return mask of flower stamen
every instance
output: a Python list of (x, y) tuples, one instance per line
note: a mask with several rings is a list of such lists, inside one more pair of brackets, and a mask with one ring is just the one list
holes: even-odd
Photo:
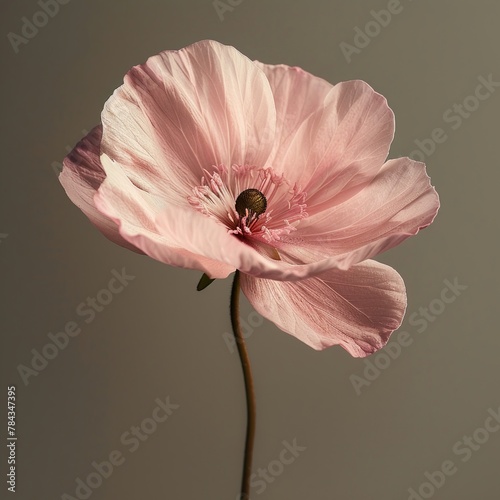
[(192, 207), (203, 214), (216, 219), (227, 227), (229, 233), (242, 237), (248, 237), (273, 245), (295, 230), (300, 221), (308, 216), (306, 209), (306, 193), (296, 186), (290, 184), (281, 173), (277, 174), (269, 167), (261, 168), (254, 166), (233, 164), (230, 169), (222, 165), (212, 167), (213, 171), (205, 170), (199, 186), (193, 188), (192, 195), (187, 198)]

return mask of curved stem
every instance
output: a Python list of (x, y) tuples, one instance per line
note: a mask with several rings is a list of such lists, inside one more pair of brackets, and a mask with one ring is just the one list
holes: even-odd
[(241, 500), (250, 500), (250, 480), (255, 432), (256, 416), (256, 410), (254, 386), (249, 356), (246, 347), (241, 331), (239, 316), (240, 275), (237, 269), (234, 279), (231, 294), (230, 310), (231, 322), (241, 362), (245, 384), (247, 411), (247, 427), (243, 468), (243, 474), (241, 488)]

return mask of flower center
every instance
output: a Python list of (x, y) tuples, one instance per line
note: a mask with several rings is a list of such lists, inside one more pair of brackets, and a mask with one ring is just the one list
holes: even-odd
[(251, 188), (252, 189), (247, 189), (240, 193), (235, 202), (235, 208), (241, 218), (246, 216), (251, 218), (254, 213), (257, 217), (265, 212), (267, 208), (267, 199), (259, 190)]
[(271, 167), (262, 168), (248, 165), (233, 165), (229, 168), (223, 165), (212, 167), (211, 171), (205, 169), (199, 185), (193, 188), (192, 195), (188, 196), (188, 202), (193, 208), (209, 217), (214, 218), (227, 227), (228, 232), (237, 236), (259, 240), (274, 245), (293, 231), (303, 218), (308, 216), (305, 203), (306, 193), (286, 180), (282, 174), (276, 174)]

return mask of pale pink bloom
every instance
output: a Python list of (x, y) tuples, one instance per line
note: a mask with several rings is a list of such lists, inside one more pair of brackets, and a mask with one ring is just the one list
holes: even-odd
[[(394, 131), (394, 116), (385, 99), (362, 80), (333, 85), (298, 68), (281, 65), (273, 66), (251, 61), (235, 49), (212, 41), (203, 41), (178, 51), (166, 51), (131, 69), (102, 111), (102, 123), (80, 142), (65, 160), (60, 179), (70, 198), (109, 239), (171, 265), (203, 271), (213, 278), (224, 278), (237, 269), (242, 272), (242, 290), (258, 312), (311, 347), (319, 350), (338, 343), (354, 356), (365, 356), (384, 346), (392, 332), (400, 326), (407, 305), (403, 279), (392, 268), (369, 259), (398, 244), (432, 222), (440, 204), (422, 163), (403, 158), (386, 161)], [(238, 196), (251, 188), (246, 200)]]

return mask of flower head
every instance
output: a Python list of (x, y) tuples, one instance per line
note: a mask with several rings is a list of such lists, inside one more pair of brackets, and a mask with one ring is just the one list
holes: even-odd
[(237, 269), (242, 272), (242, 289), (257, 311), (283, 329), (318, 350), (338, 343), (355, 356), (365, 356), (382, 347), (402, 320), (406, 306), (404, 282), (394, 269), (369, 259), (398, 244), (432, 222), (439, 207), (438, 197), (427, 176), (424, 164), (405, 158), (386, 161), (394, 131), (394, 117), (384, 98), (363, 81), (342, 82), (334, 86), (298, 68), (251, 61), (235, 49), (212, 41), (202, 41), (178, 51), (166, 51), (131, 69), (103, 109), (101, 122), (66, 158), (60, 179), (70, 198), (106, 236), (117, 243), (171, 265), (200, 270), (212, 278), (224, 278)]

